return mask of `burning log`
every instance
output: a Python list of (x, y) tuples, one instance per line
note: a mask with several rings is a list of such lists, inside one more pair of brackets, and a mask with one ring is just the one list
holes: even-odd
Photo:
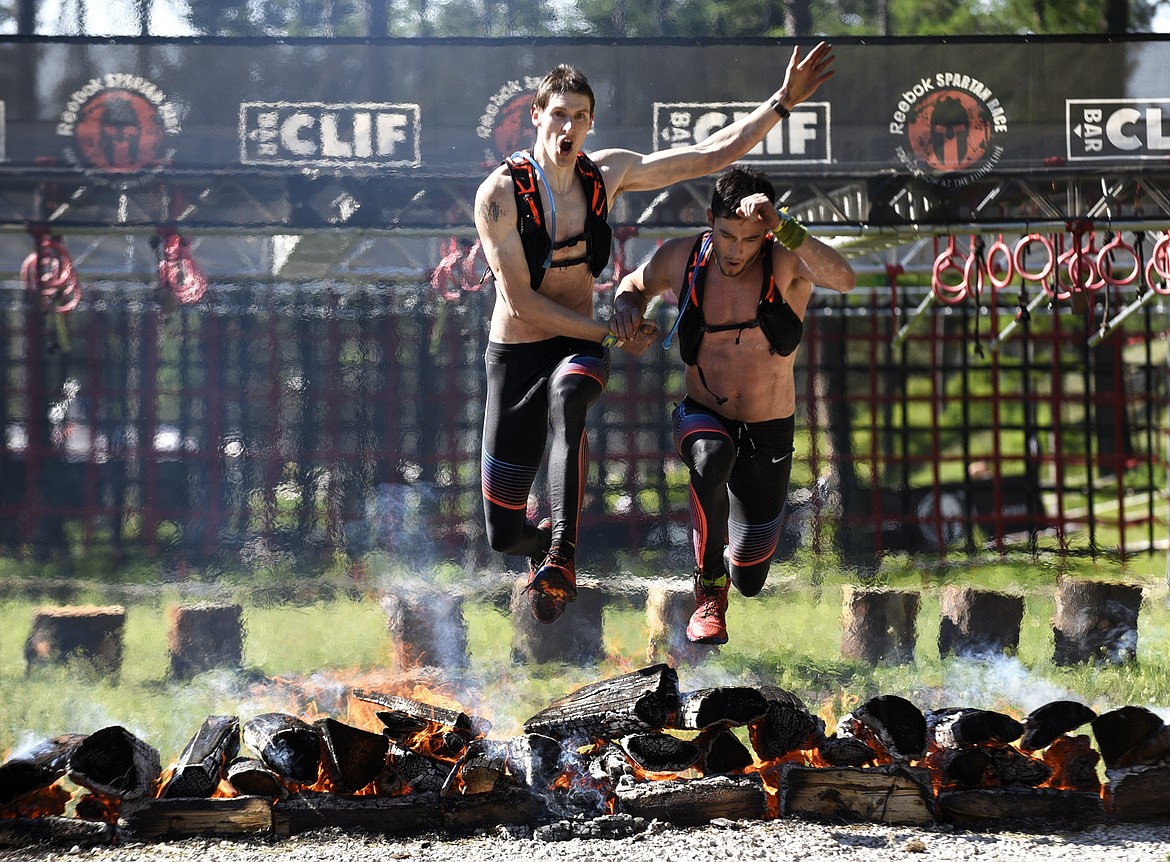
[(733, 774), (742, 772), (754, 763), (754, 759), (750, 751), (729, 728), (715, 728), (701, 735), (698, 741), (702, 754), (698, 767), (700, 772), (705, 776)]
[(1142, 595), (1142, 587), (1120, 584), (1075, 580), (1063, 578), (1058, 586), (1055, 598), (1054, 633), (1054, 664), (1061, 665), (1088, 663), (1118, 665), (1132, 662), (1136, 659), (1138, 631), (1137, 627)]
[(242, 665), (243, 643), (242, 609), (239, 604), (198, 603), (173, 606), (168, 611), (168, 649), (172, 674), (177, 678), (186, 679), (213, 668), (238, 668)]
[(183, 750), (171, 775), (159, 796), (165, 798), (207, 798), (212, 796), (224, 775), (225, 765), (237, 755), (239, 746), (239, 722), (235, 716), (209, 716)]
[(25, 796), (50, 786), (67, 772), (69, 757), (85, 737), (83, 734), (69, 734), (42, 741), (8, 758), (0, 767), (0, 809)]
[(927, 712), (926, 723), (928, 734), (935, 744), (945, 749), (956, 749), (985, 744), (1007, 744), (1019, 739), (1025, 727), (1012, 717), (1001, 713), (986, 710), (962, 708), (949, 708)]
[(697, 779), (675, 779), (618, 785), (614, 791), (619, 812), (650, 820), (666, 821), (681, 826), (701, 825), (720, 818), (735, 820), (750, 819), (763, 819), (767, 814), (767, 800), (762, 779), (757, 775), (734, 777), (720, 776)]
[(161, 765), (158, 752), (122, 727), (114, 725), (97, 731), (89, 735), (76, 746), (69, 759), (68, 777), (75, 783), (100, 793), (123, 800), (135, 799), (144, 796), (152, 796), (161, 773)]
[(269, 834), (273, 828), (273, 801), (266, 798), (241, 796), (226, 798), (179, 798), (147, 800), (125, 809), (119, 825), (134, 840), (187, 837), (204, 834)]
[(940, 793), (937, 802), (939, 819), (952, 822), (965, 822), (995, 820), (1006, 821), (1032, 819), (1044, 822), (1059, 821), (1092, 822), (1103, 817), (1103, 804), (1099, 794), (1051, 789), (979, 788)]
[(247, 720), (243, 726), (243, 740), (245, 745), (260, 757), (261, 761), (270, 769), (285, 780), (300, 784), (313, 784), (317, 780), (321, 761), (321, 739), (317, 729), (294, 716), (283, 713), (265, 713)]
[(402, 786), (414, 793), (437, 793), (442, 790), (452, 769), (452, 764), (446, 763), (391, 743), (388, 756), (389, 771), (401, 782)]
[(676, 667), (680, 665), (697, 665), (710, 656), (719, 652), (719, 645), (694, 644), (686, 638), (685, 633), (691, 615), (695, 609), (695, 598), (693, 588), (689, 583), (675, 582), (653, 583), (648, 590), (646, 609), (648, 628), (648, 640), (647, 661), (651, 663), (664, 662)]
[(515, 580), (510, 603), (510, 614), (513, 628), (512, 651), (513, 662), (530, 663), (564, 662), (577, 665), (592, 663), (604, 658), (605, 652), (602, 634), (602, 617), (607, 598), (604, 592), (595, 587), (578, 584), (577, 595), (568, 612), (554, 625), (542, 624), (533, 617), (526, 589), (527, 576)]
[(1014, 786), (1037, 787), (1051, 779), (1052, 769), (1047, 763), (1029, 756), (1010, 746), (990, 746), (988, 750), (990, 755), (989, 772), (1001, 785)]
[(320, 733), (327, 771), (337, 793), (345, 794), (355, 792), (374, 781), (385, 768), (390, 742), (386, 736), (349, 725), (326, 716), (313, 724)]
[(649, 772), (680, 773), (694, 766), (703, 755), (703, 748), (695, 742), (660, 732), (632, 734), (620, 740), (619, 744), (626, 754), (636, 765)]
[(387, 617), (387, 627), (392, 640), (396, 665), (400, 669), (428, 666), (457, 669), (464, 669), (468, 666), (467, 625), (463, 610), (463, 597), (451, 593), (428, 590), (403, 594), (388, 594), (382, 598), (381, 605)]
[(237, 757), (227, 765), (226, 780), (240, 795), (265, 797), (272, 799), (285, 798), (288, 794), (288, 789), (280, 777), (257, 759), (245, 757)]
[(112, 844), (116, 835), (114, 825), (106, 822), (84, 820), (73, 817), (45, 816), (0, 819), (0, 848), (22, 848), (46, 845), (58, 847), (88, 846)]
[(943, 656), (979, 657), (1014, 652), (1018, 649), (1024, 609), (1023, 597), (996, 592), (977, 590), (965, 587), (951, 586), (945, 589), (942, 596), (942, 613), (938, 638), (939, 653)]
[(925, 755), (927, 742), (927, 725), (925, 716), (919, 708), (909, 701), (896, 695), (886, 695), (873, 698), (839, 719), (836, 732), (839, 737), (850, 736), (857, 737), (879, 751), (899, 760), (918, 759)]
[(1020, 748), (1025, 751), (1033, 751), (1045, 748), (1063, 735), (1070, 732), (1095, 719), (1097, 714), (1089, 707), (1076, 701), (1061, 700), (1051, 702), (1032, 711), (1025, 719), (1024, 730), (1020, 743)]
[(914, 657), (919, 599), (918, 593), (846, 587), (844, 591), (844, 627), (842, 653), (845, 657), (870, 664), (889, 663), (893, 664), (910, 662)]
[(926, 759), (927, 766), (939, 776), (939, 782), (942, 787), (979, 788), (987, 783), (987, 773), (991, 763), (991, 755), (986, 749), (979, 747), (953, 749), (937, 749), (929, 753)]
[(904, 824), (925, 824), (934, 822), (933, 795), (929, 773), (923, 769), (894, 766), (859, 769), (850, 767), (816, 768), (790, 763), (781, 768), (781, 813), (801, 815), (817, 819), (839, 819)]
[(508, 742), (507, 757), (509, 768), (522, 784), (535, 788), (547, 788), (561, 770), (563, 761), (566, 755), (560, 743), (552, 738), (536, 734), (527, 734), (511, 738)]
[(121, 668), (125, 614), (125, 608), (121, 606), (70, 606), (57, 608), (40, 608), (35, 611), (33, 623), (25, 644), (24, 655), (28, 668), (44, 664), (61, 664), (74, 657), (79, 657), (92, 663), (97, 670), (107, 673), (117, 673)]
[(370, 832), (397, 835), (408, 835), (437, 830), (441, 824), (439, 800), (436, 793), (416, 793), (395, 797), (365, 796), (349, 797), (326, 793), (307, 792), (275, 803), (272, 813), (274, 835), (286, 836), (328, 828), (365, 830)]
[(768, 702), (758, 689), (747, 687), (718, 687), (704, 689), (686, 694), (683, 698), (676, 722), (679, 729), (702, 730), (716, 725), (731, 726), (744, 726), (762, 718), (768, 709)]
[(1088, 735), (1064, 736), (1057, 739), (1043, 751), (1043, 760), (1053, 771), (1048, 783), (1053, 786), (1068, 790), (1084, 791), (1100, 794), (1101, 784), (1098, 773), (1098, 765), (1101, 760), (1100, 754), (1091, 745)]
[(658, 730), (670, 726), (680, 704), (677, 672), (665, 664), (660, 664), (584, 686), (552, 703), (545, 709), (525, 722), (525, 732), (542, 734), (558, 739), (569, 737), (589, 739), (617, 739), (629, 734), (650, 730)]
[(777, 759), (796, 750), (814, 748), (824, 736), (824, 721), (810, 714), (803, 702), (793, 694), (777, 687), (770, 686), (760, 689), (768, 706), (764, 715), (749, 725), (749, 739), (758, 757), (762, 760)]
[(1092, 721), (1092, 727), (1106, 770), (1121, 769), (1133, 766), (1160, 765), (1170, 757), (1170, 731), (1159, 716), (1144, 707), (1126, 706), (1102, 714)]
[(506, 775), (507, 755), (508, 750), (506, 743), (480, 739), (472, 742), (448, 774), (441, 791), (441, 797), (453, 794), (472, 795), (491, 793)]
[(607, 782), (613, 785), (617, 785), (621, 782), (632, 784), (636, 779), (634, 767), (629, 756), (624, 749), (614, 744), (608, 744), (590, 758), (588, 768), (589, 776), (599, 782)]
[[(390, 713), (389, 721), (379, 712), (378, 717), (391, 729), (391, 722), (400, 722), (402, 714), (431, 724), (450, 728), (469, 739), (478, 736), (486, 735), (491, 726), (487, 719), (471, 716), (461, 712), (399, 696), (359, 689), (354, 689), (352, 694), (355, 698), (385, 707)], [(397, 728), (402, 729), (404, 725), (398, 724)]]

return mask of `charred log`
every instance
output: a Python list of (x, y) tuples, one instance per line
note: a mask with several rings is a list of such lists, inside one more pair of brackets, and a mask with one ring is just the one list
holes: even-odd
[(987, 750), (978, 747), (957, 749), (937, 749), (929, 754), (926, 761), (928, 767), (938, 775), (940, 785), (949, 788), (975, 788), (984, 786), (987, 782), (987, 773), (991, 763), (991, 755)]
[(24, 796), (50, 786), (67, 772), (69, 757), (84, 738), (84, 734), (68, 734), (39, 742), (30, 748), (13, 755), (0, 766), (0, 808)]
[(781, 814), (795, 814), (822, 820), (872, 821), (905, 824), (922, 824), (934, 822), (933, 795), (929, 773), (922, 769), (893, 766), (862, 769), (848, 768), (815, 768), (787, 763), (781, 770)]
[(491, 726), (487, 719), (471, 716), (466, 713), (394, 695), (359, 689), (354, 689), (352, 697), (382, 706), (393, 713), (401, 713), (443, 727), (448, 727), (470, 738), (487, 734)]
[(299, 784), (312, 784), (317, 780), (321, 761), (321, 739), (317, 729), (292, 715), (281, 713), (264, 713), (247, 720), (243, 726), (243, 740), (245, 745), (259, 756), (266, 766), (286, 780)]
[(769, 706), (764, 696), (758, 689), (747, 687), (714, 687), (691, 692), (683, 696), (677, 719), (677, 726), (682, 729), (701, 730), (718, 725), (729, 726), (744, 726), (763, 717)]
[(846, 736), (842, 737), (832, 734), (820, 741), (817, 750), (824, 761), (834, 767), (858, 767), (874, 762), (879, 756), (879, 752), (862, 740), (852, 736)]
[(1091, 726), (1106, 769), (1122, 768), (1137, 765), (1154, 765), (1167, 756), (1166, 727), (1160, 717), (1144, 707), (1125, 706), (1102, 714), (1093, 720)]
[(696, 742), (703, 752), (698, 767), (700, 772), (705, 776), (723, 775), (740, 773), (753, 764), (754, 760), (750, 751), (730, 729), (716, 728), (703, 733)]
[(429, 728), (438, 726), (426, 720), (397, 710), (382, 710), (375, 713), (376, 717), (384, 724), (383, 733), (389, 738), (399, 742), (403, 742), (416, 734)]
[(1026, 751), (1033, 751), (1045, 748), (1058, 738), (1096, 719), (1096, 713), (1089, 707), (1079, 702), (1066, 700), (1050, 702), (1032, 711), (1025, 719), (1024, 730), (1020, 743), (1020, 748)]
[(73, 797), (73, 792), (60, 783), (53, 784), (28, 792), (0, 807), (0, 818), (17, 818), (64, 814)]
[(353, 793), (371, 783), (385, 768), (390, 741), (386, 736), (349, 725), (331, 718), (325, 717), (313, 723), (320, 734), (328, 774), (339, 794)]
[(824, 720), (811, 715), (802, 701), (791, 693), (776, 687), (765, 687), (760, 690), (767, 704), (764, 715), (749, 724), (749, 739), (758, 757), (762, 760), (777, 759), (795, 750), (814, 748), (824, 736)]
[(634, 763), (648, 772), (679, 773), (695, 765), (703, 754), (703, 748), (693, 741), (680, 738), (669, 734), (656, 732), (629, 735), (620, 741), (621, 747)]
[(985, 744), (1007, 744), (1019, 739), (1025, 726), (1010, 716), (989, 710), (959, 708), (948, 708), (928, 712), (925, 717), (929, 738), (940, 747), (953, 749)]
[(671, 725), (680, 703), (677, 672), (663, 663), (585, 686), (556, 701), (524, 723), (525, 732), (543, 734), (554, 738), (613, 739), (648, 730), (660, 730)]
[(456, 794), (467, 795), (490, 794), (507, 774), (507, 744), (495, 741), (480, 739), (472, 742), (448, 774), (441, 791), (441, 796)]
[(1085, 792), (1073, 792), (1043, 788), (1035, 789), (1001, 788), (980, 788), (939, 793), (937, 804), (940, 820), (952, 822), (1036, 820), (1045, 823), (1056, 821), (1072, 821), (1086, 824), (1103, 818), (1103, 805), (1099, 795)]
[(624, 749), (615, 744), (607, 744), (589, 759), (588, 772), (591, 778), (599, 782), (607, 782), (615, 786), (623, 780), (631, 784), (635, 778), (634, 766), (629, 756), (625, 753)]
[(735, 820), (764, 818), (767, 814), (767, 800), (762, 780), (756, 775), (733, 777), (721, 776), (697, 779), (676, 779), (619, 785), (614, 791), (619, 812), (650, 820), (666, 821), (681, 826), (701, 825), (720, 818)]
[(439, 801), (436, 793), (417, 793), (396, 797), (363, 796), (351, 797), (322, 793), (304, 793), (276, 803), (273, 809), (273, 830), (276, 835), (287, 836), (325, 828), (358, 829), (376, 833), (399, 835), (410, 835), (437, 830), (441, 825)]
[(562, 768), (562, 762), (566, 755), (558, 741), (538, 734), (528, 734), (511, 738), (507, 744), (507, 759), (509, 771), (524, 785), (537, 789), (544, 789), (548, 788)]
[(1108, 771), (1108, 802), (1110, 814), (1117, 819), (1125, 821), (1154, 820), (1164, 820), (1170, 816), (1170, 766), (1158, 765)]
[(112, 844), (117, 834), (112, 824), (78, 819), (74, 817), (40, 816), (36, 817), (0, 819), (0, 848), (22, 848), (38, 846), (79, 847)]
[(237, 755), (239, 747), (239, 722), (236, 716), (209, 716), (185, 747), (160, 795), (164, 798), (206, 798), (212, 796), (223, 777), (226, 764)]
[(288, 794), (288, 789), (279, 776), (263, 764), (260, 760), (240, 756), (229, 763), (226, 772), (227, 781), (240, 795), (264, 797), (272, 799), (285, 798)]
[(469, 833), (487, 826), (508, 825), (533, 825), (544, 810), (543, 799), (528, 788), (514, 785), (505, 782), (497, 785), (491, 792), (468, 795), (455, 794), (442, 797), (440, 801), (443, 828), (449, 832)]
[(186, 837), (207, 834), (270, 834), (273, 826), (273, 801), (266, 798), (242, 796), (229, 798), (185, 799), (160, 799), (146, 800), (125, 811), (120, 823), (121, 828), (131, 837), (137, 840)]
[(1049, 780), (1052, 774), (1052, 768), (1046, 763), (1021, 752), (1012, 746), (989, 746), (988, 750), (990, 757), (989, 774), (994, 776), (1002, 785), (1011, 786), (1037, 787)]
[(877, 743), (896, 759), (916, 759), (925, 755), (927, 740), (927, 727), (925, 715), (917, 706), (904, 698), (894, 695), (886, 695), (873, 698), (846, 715), (838, 722), (837, 731), (838, 736), (852, 735), (866, 741), (871, 734)]
[(161, 772), (161, 765), (158, 752), (152, 747), (140, 740), (123, 727), (114, 725), (94, 732), (79, 743), (69, 758), (69, 778), (77, 784), (119, 799), (133, 799), (153, 794)]

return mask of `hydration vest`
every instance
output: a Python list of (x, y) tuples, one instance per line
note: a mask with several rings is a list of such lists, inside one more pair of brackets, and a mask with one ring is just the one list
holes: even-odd
[[(554, 243), (546, 228), (543, 206), (539, 192), (537, 172), (528, 158), (505, 158), (513, 183), (517, 209), (517, 225), (529, 270), (532, 289), (540, 289), (546, 268), (570, 266), (587, 262), (593, 277), (599, 276), (609, 262), (613, 232), (607, 222), (608, 204), (604, 185), (599, 169), (583, 152), (577, 152), (576, 171), (586, 196), (587, 210), (583, 233)], [(552, 251), (581, 242), (586, 244), (585, 254), (580, 257), (551, 261)]]
[[(761, 250), (763, 273), (761, 291), (754, 320), (709, 326), (705, 321), (702, 310), (702, 300), (710, 249), (704, 254), (704, 241), (711, 235), (707, 232), (696, 239), (684, 275), (683, 294), (680, 298), (681, 311), (677, 328), (680, 354), (685, 364), (696, 366), (701, 382), (711, 392), (697, 359), (703, 333), (761, 328), (771, 348), (770, 352), (786, 356), (791, 355), (800, 344), (803, 333), (803, 321), (785, 300), (774, 280), (772, 272), (772, 244), (775, 240), (770, 236), (765, 238)], [(721, 404), (727, 399), (716, 396), (717, 403)]]

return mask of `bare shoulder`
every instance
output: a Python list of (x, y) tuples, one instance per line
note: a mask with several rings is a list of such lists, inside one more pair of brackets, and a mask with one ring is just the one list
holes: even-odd
[(628, 191), (628, 179), (632, 168), (641, 163), (644, 158), (642, 154), (631, 150), (619, 148), (608, 148), (586, 153), (599, 169), (606, 187), (606, 192), (611, 201), (624, 191)]
[(476, 193), (475, 206), (475, 218), (480, 227), (489, 227), (501, 221), (511, 224), (515, 217), (515, 202), (511, 179), (505, 168), (501, 166), (491, 173), (480, 185)]

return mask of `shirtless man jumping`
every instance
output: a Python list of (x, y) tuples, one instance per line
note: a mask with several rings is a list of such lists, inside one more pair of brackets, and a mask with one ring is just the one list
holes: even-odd
[[(528, 588), (533, 615), (546, 624), (556, 620), (576, 594), (575, 554), (579, 514), (587, 466), (585, 414), (605, 388), (609, 370), (608, 348), (617, 346), (639, 355), (655, 336), (650, 323), (628, 329), (620, 340), (593, 316), (594, 280), (606, 266), (610, 252), (609, 206), (622, 192), (651, 190), (721, 170), (750, 152), (793, 107), (809, 98), (833, 73), (831, 47), (821, 42), (804, 56), (794, 47), (781, 87), (751, 113), (694, 145), (647, 154), (614, 147), (587, 155), (581, 151), (593, 123), (595, 103), (591, 87), (579, 71), (563, 64), (549, 72), (537, 87), (530, 115), (537, 136), (531, 153), (517, 153), (480, 184), (475, 201), (475, 223), (496, 286), (486, 357), (487, 390), (481, 464), (487, 538), (494, 551), (530, 557)], [(527, 517), (528, 497), (552, 432), (548, 471), (551, 518), (536, 526)]]
[(672, 413), (675, 448), (690, 471), (690, 506), (696, 565), (694, 576), (696, 607), (686, 633), (691, 642), (719, 644), (728, 642), (726, 619), (730, 581), (747, 598), (762, 590), (779, 539), (793, 453), (795, 398), (793, 363), (803, 330), (803, 319), (814, 283), (845, 294), (856, 285), (853, 269), (839, 253), (810, 235), (802, 225), (776, 209), (774, 187), (761, 172), (737, 166), (718, 178), (707, 215), (710, 229), (698, 237), (670, 239), (619, 285), (614, 302), (613, 332), (621, 339), (633, 338), (643, 325), (648, 301), (668, 291), (677, 291), (680, 311), (675, 333), (686, 368), (686, 396)]

